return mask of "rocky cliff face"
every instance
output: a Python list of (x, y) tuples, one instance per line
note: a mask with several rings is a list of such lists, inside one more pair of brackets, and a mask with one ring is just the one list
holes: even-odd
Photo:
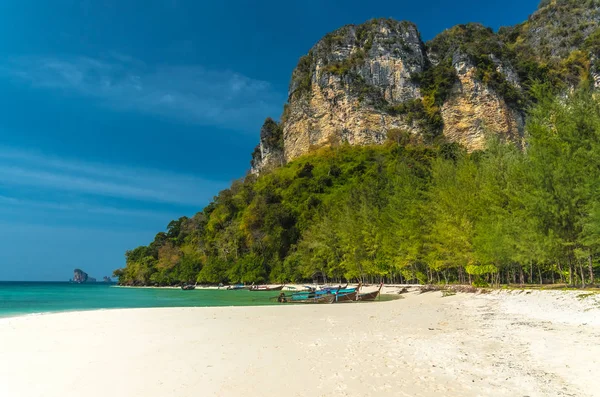
[(260, 143), (255, 149), (251, 164), (251, 172), (256, 173), (260, 172), (262, 170), (266, 170), (281, 166), (285, 163), (284, 153), (283, 149), (284, 145), (282, 126), (270, 118), (267, 118), (261, 129), (260, 136)]
[(469, 150), (484, 150), (487, 136), (494, 133), (503, 140), (509, 140), (521, 144), (524, 126), (523, 100), (523, 92), (519, 75), (512, 64), (507, 46), (493, 31), (478, 24), (470, 24), (457, 26), (442, 33), (428, 43), (428, 56), (432, 63), (439, 65), (443, 62), (449, 62), (456, 76), (455, 82), (445, 96), (440, 105), (440, 111), (443, 122), (442, 131), (444, 137), (451, 142), (458, 142)]
[(354, 145), (380, 143), (385, 140), (387, 129), (400, 128), (419, 133), (404, 116), (393, 115), (386, 111), (387, 106), (419, 98), (420, 92), (414, 77), (423, 70), (426, 60), (424, 47), (416, 28), (412, 23), (382, 20), (358, 26), (346, 26), (325, 37), (302, 59), (293, 74), (289, 94), (289, 102), (283, 116), (284, 156), (287, 162), (307, 152), (312, 148), (328, 144), (344, 142)]
[(484, 149), (488, 134), (522, 145), (527, 101), (527, 89), (535, 80), (545, 80), (554, 85), (565, 83), (566, 87), (576, 86), (586, 72), (600, 83), (600, 31), (600, 1), (589, 0), (584, 5), (574, 0), (545, 0), (526, 23), (496, 32), (477, 24), (461, 25), (445, 31), (428, 43), (423, 43), (415, 24), (385, 19), (373, 20), (359, 26), (349, 25), (325, 36), (299, 62), (292, 75), (287, 103), (279, 124), (269, 118), (261, 131), (261, 141), (253, 156), (252, 172), (257, 173), (283, 164), (321, 146), (345, 143), (356, 145), (384, 143), (390, 130), (400, 130), (413, 136), (417, 142), (458, 142), (471, 151)]
[(83, 283), (87, 282), (89, 278), (88, 274), (83, 271), (80, 269), (75, 269), (74, 271), (73, 282), (79, 283)]
[(537, 11), (530, 16), (527, 21), (513, 28), (519, 35), (520, 40), (540, 61), (546, 61), (558, 58), (566, 58), (574, 51), (580, 49), (585, 46), (586, 39), (597, 32), (600, 19), (600, 1), (596, 0), (542, 0)]
[(457, 142), (470, 150), (481, 150), (485, 148), (486, 139), (488, 134), (498, 134), (502, 139), (512, 141), (521, 144), (524, 121), (522, 113), (510, 107), (502, 97), (490, 87), (478, 79), (476, 68), (467, 60), (461, 60), (452, 65), (456, 68), (458, 79), (449, 96), (442, 106), (441, 111), (444, 126), (443, 134), (450, 142)]

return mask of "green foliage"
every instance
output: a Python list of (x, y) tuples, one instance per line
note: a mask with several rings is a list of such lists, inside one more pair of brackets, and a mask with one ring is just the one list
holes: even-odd
[(530, 43), (529, 50), (536, 56), (547, 59), (555, 58), (560, 59), (566, 57), (575, 50), (580, 49), (587, 37), (591, 35), (598, 27), (598, 20), (600, 13), (598, 0), (557, 0), (553, 1), (545, 1), (540, 4), (540, 9), (525, 23), (519, 26), (521, 40)]
[(440, 135), (443, 128), (443, 121), (440, 109), (444, 102), (450, 94), (452, 88), (458, 79), (455, 70), (450, 61), (444, 61), (437, 65), (427, 69), (421, 73), (414, 76), (414, 79), (420, 86), (423, 99), (416, 99), (403, 102), (399, 104), (387, 106), (386, 111), (393, 115), (404, 115), (407, 123), (411, 124), (416, 123), (423, 132), (424, 136), (430, 141), (434, 138)]
[(590, 64), (589, 55), (583, 51), (575, 50), (565, 59), (560, 62), (556, 65), (556, 72), (561, 81), (572, 87), (576, 87), (581, 83), (589, 80)]
[(338, 62), (328, 64), (324, 69), (324, 71), (337, 75), (342, 76), (346, 75), (356, 67), (360, 66), (364, 61), (366, 57), (365, 50), (359, 49), (350, 55), (351, 56), (342, 60)]
[(435, 106), (426, 107), (424, 100), (418, 99), (410, 100), (394, 105), (389, 105), (384, 109), (391, 115), (400, 115), (404, 116), (404, 120), (409, 124), (416, 124), (422, 132), (424, 137), (429, 141), (431, 141), (436, 137), (440, 136), (443, 128), (443, 121), (439, 107)]
[(312, 71), (314, 60), (312, 52), (309, 52), (306, 56), (301, 57), (295, 70), (292, 79), (295, 84), (295, 88), (291, 95), (297, 97), (301, 97), (310, 94), (312, 86)]
[[(510, 105), (519, 107), (523, 105), (522, 93), (512, 84), (508, 82), (503, 74), (499, 69), (498, 63), (503, 61), (510, 65), (515, 57), (514, 53), (503, 43), (500, 36), (495, 34), (491, 29), (478, 24), (467, 24), (454, 27), (437, 36), (428, 45), (431, 51), (437, 54), (441, 61), (437, 68), (446, 63), (444, 75), (450, 76), (453, 57), (457, 54), (467, 57), (476, 69), (475, 77), (497, 92)], [(451, 85), (429, 83), (430, 91), (435, 94), (434, 103), (439, 107)], [(444, 80), (450, 83), (454, 82), (447, 76)], [(428, 80), (435, 82), (432, 78)]]
[(590, 35), (586, 38), (584, 42), (583, 49), (584, 49), (594, 54), (600, 54), (600, 28), (598, 28)]
[(282, 125), (278, 123), (269, 117), (265, 121), (261, 129), (261, 141), (263, 144), (271, 149), (282, 150), (284, 145), (283, 136), (283, 129)]
[(432, 106), (440, 107), (449, 96), (454, 85), (458, 80), (455, 69), (452, 64), (451, 59), (447, 59), (435, 66), (430, 67), (423, 72), (414, 77), (419, 84), (422, 92), (425, 98), (424, 102), (428, 103)]
[(396, 144), (400, 146), (405, 146), (412, 142), (412, 137), (410, 132), (402, 129), (395, 128), (387, 131), (386, 137), (388, 141)]
[(427, 43), (428, 49), (437, 55), (440, 61), (451, 59), (456, 54), (473, 55), (478, 56), (484, 54), (494, 54), (498, 56), (502, 54), (504, 50), (502, 43), (490, 28), (485, 27), (480, 24), (473, 23), (464, 25), (458, 25), (443, 32)]
[(200, 214), (175, 220), (148, 245), (126, 252), (126, 268), (115, 271), (121, 283), (167, 285), (196, 281), (204, 283), (235, 282), (256, 283), (310, 280), (315, 272), (320, 272), (330, 279), (405, 281), (427, 283), (470, 282), (479, 286), (501, 283), (567, 281), (572, 284), (589, 282), (599, 265), (600, 243), (600, 105), (594, 93), (582, 88), (566, 98), (554, 98), (547, 86), (532, 87), (537, 105), (531, 110), (527, 127), (528, 145), (526, 153), (513, 146), (490, 138), (487, 151), (469, 154), (456, 144), (444, 144), (436, 147), (410, 144), (410, 134), (401, 130), (389, 130), (389, 144), (379, 146), (353, 147), (346, 145), (325, 148), (257, 178), (250, 176), (223, 191)]

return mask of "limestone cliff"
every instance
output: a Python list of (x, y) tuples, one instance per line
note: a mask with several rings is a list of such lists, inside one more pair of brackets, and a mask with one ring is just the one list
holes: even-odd
[(470, 150), (480, 150), (485, 148), (487, 134), (498, 134), (502, 139), (512, 141), (521, 144), (524, 121), (522, 113), (508, 106), (504, 98), (476, 77), (476, 68), (466, 60), (462, 60), (453, 64), (457, 71), (458, 79), (453, 88), (450, 95), (441, 108), (441, 113), (444, 125), (443, 134), (450, 142), (458, 142)]
[(285, 163), (283, 148), (284, 144), (282, 126), (270, 118), (267, 118), (261, 129), (260, 136), (260, 144), (256, 147), (252, 157), (251, 170), (253, 173), (257, 173), (261, 170), (266, 170), (281, 166)]
[(412, 23), (387, 20), (377, 20), (358, 26), (346, 26), (325, 37), (302, 59), (293, 74), (289, 94), (289, 101), (282, 117), (285, 159), (289, 161), (307, 152), (312, 148), (331, 143), (344, 142), (354, 145), (380, 143), (385, 140), (387, 129), (400, 128), (419, 133), (405, 117), (387, 113), (384, 107), (421, 97), (414, 77), (423, 70), (426, 60), (424, 47), (416, 27)]
[(502, 139), (521, 144), (524, 126), (523, 105), (523, 92), (519, 76), (508, 56), (509, 51), (505, 43), (490, 29), (478, 24), (469, 24), (456, 26), (442, 33), (428, 43), (428, 56), (432, 63), (439, 64), (445, 61), (450, 62), (457, 78), (442, 102), (440, 109), (443, 124), (442, 131), (445, 138), (452, 142), (458, 142), (471, 151), (484, 149), (487, 135), (496, 134)]
[(72, 281), (76, 283), (84, 283), (88, 281), (89, 279), (89, 277), (87, 273), (80, 269), (74, 269), (74, 274), (73, 279)]
[(390, 130), (407, 132), (417, 142), (431, 143), (447, 141), (460, 143), (470, 151), (484, 149), (488, 134), (523, 145), (524, 139), (525, 110), (530, 100), (528, 89), (537, 81), (545, 81), (556, 87), (572, 88), (588, 77), (600, 87), (600, 0), (590, 0), (581, 4), (574, 0), (544, 0), (539, 9), (527, 22), (495, 32), (479, 24), (460, 25), (443, 32), (428, 43), (423, 43), (415, 24), (387, 19), (373, 20), (361, 25), (348, 25), (325, 36), (301, 59), (292, 74), (288, 96), (280, 124), (268, 118), (261, 132), (261, 140), (253, 156), (252, 172), (256, 173), (284, 164), (320, 146), (344, 143), (359, 145), (384, 143)]
[(542, 61), (565, 58), (574, 51), (580, 49), (585, 46), (586, 39), (597, 32), (600, 19), (600, 1), (596, 0), (542, 0), (537, 11), (530, 16), (527, 21), (513, 28), (518, 34), (520, 45), (526, 45), (533, 55)]

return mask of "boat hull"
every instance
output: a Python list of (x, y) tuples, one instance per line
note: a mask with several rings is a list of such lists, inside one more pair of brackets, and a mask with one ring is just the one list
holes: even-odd
[(359, 292), (355, 291), (353, 292), (340, 294), (340, 293), (334, 295), (335, 297), (335, 302), (338, 303), (353, 302), (357, 300), (358, 293)]
[(332, 304), (335, 300), (335, 295), (330, 294), (328, 295), (317, 295), (313, 297), (308, 297), (304, 299), (294, 299), (290, 296), (280, 295), (278, 298), (278, 302), (282, 303), (303, 304)]
[(373, 301), (377, 299), (380, 295), (381, 290), (383, 286), (383, 283), (381, 283), (378, 290), (373, 292), (360, 294), (358, 295), (357, 300), (362, 301)]
[(266, 292), (275, 291), (279, 291), (283, 290), (284, 286), (282, 284), (282, 286), (271, 288), (250, 288), (249, 291), (258, 292)]
[(360, 301), (372, 301), (376, 300), (379, 296), (380, 295), (380, 291), (376, 291), (369, 293), (359, 294), (358, 299)]

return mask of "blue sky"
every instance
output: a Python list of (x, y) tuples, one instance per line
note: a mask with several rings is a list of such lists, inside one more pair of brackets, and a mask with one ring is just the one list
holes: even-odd
[(289, 76), (298, 59), (323, 35), (345, 24), (360, 23), (377, 16), (416, 22), (425, 40), (458, 23), (479, 22), (495, 28), (524, 21), (536, 8), (539, 0), (510, 0), (491, 2), (469, 0), (416, 2), (397, 0), (388, 2), (328, 1), (275, 2), (174, 0), (55, 0), (51, 2), (28, 0), (5, 0), (0, 3), (0, 231), (0, 280), (68, 280), (76, 266), (99, 278), (124, 265), (124, 250), (147, 243), (173, 219), (200, 211), (218, 191), (246, 173), (253, 147), (257, 144), (260, 125), (267, 116), (279, 117), (285, 100)]

